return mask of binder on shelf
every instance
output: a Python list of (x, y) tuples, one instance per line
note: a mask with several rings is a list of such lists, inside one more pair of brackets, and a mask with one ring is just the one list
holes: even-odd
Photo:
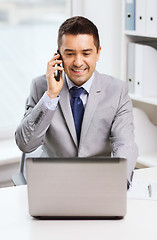
[(128, 46), (128, 62), (127, 60), (128, 67), (127, 65), (128, 72), (128, 76), (127, 80), (128, 84), (128, 89), (129, 93), (134, 94), (135, 92), (135, 66), (134, 68), (135, 62), (135, 44), (133, 44), (129, 43)]
[(146, 5), (146, 1), (148, 0), (136, 0), (136, 32), (138, 33), (142, 33), (144, 34), (146, 30), (146, 9), (147, 11)]
[(135, 1), (137, 0), (125, 0), (125, 30), (135, 30)]
[(128, 46), (128, 74), (127, 79), (129, 91), (129, 93), (134, 94), (137, 96), (144, 97), (157, 97), (157, 50), (151, 46), (134, 43), (129, 43)]
[(150, 35), (152, 34), (157, 35), (157, 0), (144, 0), (147, 1), (147, 17), (146, 24), (147, 34), (151, 34)]

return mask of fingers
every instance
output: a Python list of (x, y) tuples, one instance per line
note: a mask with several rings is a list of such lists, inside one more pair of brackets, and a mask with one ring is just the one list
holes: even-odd
[(63, 67), (59, 66), (56, 65), (55, 67), (51, 67), (51, 65), (49, 65), (49, 71), (51, 72), (55, 72), (57, 70), (63, 71), (65, 69)]
[(47, 67), (47, 75), (46, 73), (47, 76), (51, 74), (54, 75), (56, 70), (64, 71), (63, 70), (65, 69), (59, 65), (62, 63), (62, 60), (57, 59), (60, 57), (60, 54), (55, 55), (57, 54), (55, 54), (53, 58), (48, 62)]
[(49, 61), (48, 64), (50, 66), (55, 66), (57, 64), (61, 64), (62, 62), (62, 60), (55, 60), (53, 61)]
[(51, 69), (50, 67), (49, 72), (48, 70), (46, 75), (47, 77), (51, 75), (55, 78), (55, 72), (56, 70), (63, 71), (64, 69), (65, 68), (58, 66), (56, 66)]
[(58, 61), (62, 62), (61, 58), (60, 60), (59, 57), (60, 59), (60, 54), (54, 54), (53, 58), (47, 63), (57, 62)]
[[(58, 58), (60, 58), (60, 54), (54, 54), (53, 58), (48, 62), (47, 67), (46, 77), (47, 81), (47, 93), (50, 98), (53, 98), (58, 96), (63, 86), (63, 81), (62, 74), (56, 76), (58, 76), (57, 81), (56, 79), (55, 72), (58, 70), (62, 72), (65, 69), (60, 65), (62, 62), (62, 60)], [(60, 76), (60, 78), (58, 77)], [(59, 81), (58, 79), (59, 78)]]

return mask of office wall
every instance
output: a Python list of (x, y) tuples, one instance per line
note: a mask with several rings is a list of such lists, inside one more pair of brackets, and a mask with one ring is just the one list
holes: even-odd
[[(2, 129), (6, 128), (5, 133), (8, 128), (15, 129), (21, 120), (23, 115), (25, 102), (30, 90), (30, 85), (33, 78), (40, 75), (45, 74), (47, 63), (52, 57), (57, 48), (57, 38), (58, 28), (63, 21), (68, 17), (70, 17), (70, 9), (69, 0), (56, 1), (32, 0), (28, 1), (18, 0), (20, 1), (12, 0), (8, 0), (4, 1), (0, 1), (0, 68), (1, 90), (0, 99), (1, 105), (0, 128), (0, 137), (6, 138), (6, 134), (2, 137)], [(9, 107), (11, 102), (13, 107)], [(7, 98), (7, 102), (3, 100)]]
[(100, 59), (97, 65), (97, 68), (100, 72), (112, 75), (116, 77), (120, 78), (121, 74), (121, 53), (122, 21), (122, 0), (95, 0), (97, 1), (91, 0), (73, 0), (73, 15), (82, 15), (87, 17), (94, 22), (97, 26), (99, 30), (100, 38), (102, 49)]

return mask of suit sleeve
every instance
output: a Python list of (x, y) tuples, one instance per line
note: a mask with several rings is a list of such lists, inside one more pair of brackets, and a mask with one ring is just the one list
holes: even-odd
[(111, 139), (110, 137), (112, 147), (113, 155), (113, 156), (118, 157), (123, 157), (127, 159), (127, 178), (129, 182), (130, 183), (131, 183), (133, 171), (135, 167), (138, 154), (138, 149), (136, 144), (134, 140), (134, 128), (133, 121), (132, 104), (131, 100), (128, 94), (127, 84), (125, 82), (122, 87), (122, 88), (119, 101), (117, 110), (111, 129)]
[(26, 110), (23, 118), (15, 133), (15, 139), (17, 144), (21, 151), (28, 153), (33, 151), (38, 148), (42, 144), (44, 137), (45, 134), (50, 124), (53, 117), (55, 111), (52, 110), (47, 107), (43, 99), (43, 94), (39, 93), (36, 85), (36, 80), (33, 80), (31, 87), (31, 92), (26, 104)]

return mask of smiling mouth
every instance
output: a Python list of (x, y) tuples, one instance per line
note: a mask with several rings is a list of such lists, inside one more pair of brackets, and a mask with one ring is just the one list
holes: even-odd
[(72, 71), (77, 74), (79, 74), (84, 73), (87, 68), (83, 69), (73, 69), (72, 67)]

